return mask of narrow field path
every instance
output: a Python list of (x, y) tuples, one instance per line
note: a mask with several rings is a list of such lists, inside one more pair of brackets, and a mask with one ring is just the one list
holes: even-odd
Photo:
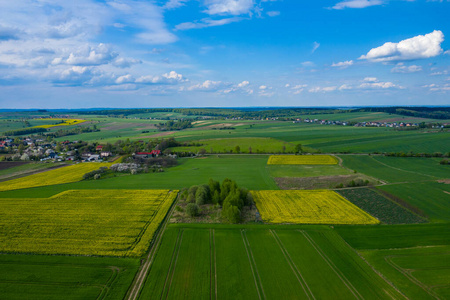
[(266, 298), (259, 273), (249, 243), (245, 233), (245, 230), (241, 230), (241, 234), (244, 244), (249, 261), (251, 269), (254, 279), (255, 286), (258, 293), (259, 299), (266, 299)]
[(165, 230), (178, 201), (178, 197), (172, 205), (155, 237), (154, 242), (151, 247), (149, 252), (129, 289), (127, 296), (125, 298), (129, 300), (133, 300), (137, 299), (144, 283), (147, 277), (148, 272), (153, 261), (155, 257), (161, 242), (163, 234)]

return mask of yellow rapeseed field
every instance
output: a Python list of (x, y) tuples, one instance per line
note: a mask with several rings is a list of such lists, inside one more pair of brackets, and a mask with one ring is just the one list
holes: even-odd
[(267, 164), (272, 165), (278, 165), (282, 164), (289, 165), (330, 165), (337, 164), (338, 160), (334, 157), (329, 155), (273, 155), (269, 157)]
[(101, 167), (110, 167), (112, 163), (82, 163), (78, 164), (47, 171), (41, 173), (30, 175), (25, 177), (2, 182), (0, 182), (0, 191), (14, 190), (19, 189), (29, 188), (43, 186), (53, 185), (74, 182), (82, 180), (84, 174), (100, 168)]
[(284, 223), (307, 224), (377, 224), (379, 221), (357, 207), (335, 192), (328, 190), (300, 190), (278, 191), (269, 191), (251, 191), (254, 200), (263, 220), (269, 223)]
[(0, 198), (0, 209), (2, 216), (0, 220), (0, 252), (17, 253), (60, 254), (87, 255), (127, 256), (138, 257), (143, 255), (148, 248), (157, 228), (164, 218), (177, 195), (177, 191), (161, 190), (70, 190), (48, 198), (42, 198), (14, 199)]
[(87, 120), (79, 119), (74, 119), (56, 118), (43, 118), (38, 120), (60, 121), (63, 121), (63, 123), (56, 124), (42, 125), (35, 126), (32, 128), (49, 128), (58, 126), (62, 126), (77, 125), (86, 121)]

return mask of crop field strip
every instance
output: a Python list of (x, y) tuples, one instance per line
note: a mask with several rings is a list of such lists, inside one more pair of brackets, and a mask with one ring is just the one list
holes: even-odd
[(2, 217), (0, 223), (2, 235), (0, 238), (1, 252), (60, 254), (102, 255), (123, 256), (139, 256), (145, 253), (156, 230), (164, 218), (176, 196), (176, 191), (160, 190), (75, 190), (64, 192), (49, 198), (41, 199), (9, 199), (1, 198)]
[(427, 220), (419, 216), (408, 210), (404, 207), (381, 195), (377, 190), (366, 188), (356, 188), (354, 189), (346, 189), (338, 190), (336, 191), (348, 200), (363, 210), (369, 213), (385, 224), (400, 224), (423, 223)]
[(36, 187), (53, 185), (69, 183), (76, 182), (82, 180), (84, 174), (97, 169), (101, 167), (110, 167), (112, 163), (83, 163), (56, 169), (28, 176), (21, 178), (10, 180), (0, 183), (0, 191), (7, 191), (11, 190), (31, 188)]
[(282, 229), (224, 229), (211, 227), (189, 228), (169, 226), (151, 269), (139, 299), (173, 299), (280, 299), (336, 299), (386, 299), (391, 298), (400, 299), (405, 298), (383, 279), (342, 240), (334, 231), (325, 229), (319, 231)]
[(78, 299), (82, 298), (101, 299), (122, 299), (138, 265), (138, 261), (129, 259), (105, 258), (52, 256), (28, 255), (15, 255), (1, 254), (0, 259), (0, 299), (25, 299), (33, 295), (33, 299)]
[(271, 155), (268, 160), (267, 164), (270, 165), (334, 165), (338, 163), (338, 160), (334, 157), (330, 155)]
[(252, 191), (255, 203), (264, 221), (270, 223), (320, 224), (376, 224), (380, 222), (338, 194), (332, 191), (326, 190), (307, 190), (285, 191)]

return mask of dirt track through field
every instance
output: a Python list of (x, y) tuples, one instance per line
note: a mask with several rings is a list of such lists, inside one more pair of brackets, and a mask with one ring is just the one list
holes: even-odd
[(285, 258), (292, 270), (297, 279), (306, 295), (309, 299), (316, 299), (314, 295), (310, 289), (306, 281), (297, 267), (293, 261), (287, 250), (282, 243), (279, 237), (275, 231), (271, 229), (270, 231), (272, 235), (276, 241)]
[(245, 231), (246, 230), (241, 230), (241, 234), (244, 244), (249, 261), (251, 269), (254, 279), (255, 286), (258, 293), (259, 299), (266, 299), (266, 298), (262, 284), (257, 268), (256, 263), (254, 259), (253, 254), (251, 250), (250, 245), (246, 236)]
[(160, 229), (156, 235), (154, 242), (150, 249), (149, 253), (146, 258), (141, 268), (138, 272), (132, 284), (129, 289), (129, 292), (126, 299), (133, 300), (137, 299), (144, 283), (150, 268), (150, 267), (154, 260), (162, 239), (163, 234), (165, 230), (176, 205), (178, 201), (178, 199), (173, 203), (171, 208), (167, 214), (165, 219), (161, 225)]
[(315, 242), (305, 231), (301, 230), (298, 231), (303, 234), (303, 235), (309, 242), (316, 251), (323, 259), (335, 273), (347, 287), (350, 291), (355, 297), (357, 299), (364, 299), (361, 295), (351, 283), (338, 269), (330, 259), (326, 255)]

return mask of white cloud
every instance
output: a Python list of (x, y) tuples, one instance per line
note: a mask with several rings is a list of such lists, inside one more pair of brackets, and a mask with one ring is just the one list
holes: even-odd
[(313, 48), (311, 52), (312, 53), (313, 53), (320, 47), (320, 43), (319, 43), (315, 41), (313, 44)]
[(236, 86), (240, 88), (241, 88), (245, 87), (249, 85), (249, 81), (244, 81), (240, 83)]
[(225, 85), (220, 81), (215, 81), (207, 80), (202, 83), (201, 83), (194, 85), (191, 86), (187, 88), (190, 91), (196, 91), (194, 90), (203, 91), (216, 91), (223, 87)]
[(141, 64), (142, 62), (142, 61), (138, 59), (128, 58), (117, 58), (111, 63), (115, 66), (121, 68), (127, 68), (135, 64)]
[(359, 87), (359, 88), (366, 89), (374, 89), (379, 88), (384, 89), (392, 88), (396, 88), (400, 87), (391, 82), (375, 82), (369, 83), (365, 82), (367, 83), (362, 83)]
[(92, 47), (88, 45), (80, 48), (75, 52), (70, 53), (69, 57), (65, 61), (66, 64), (73, 65), (86, 65), (84, 66), (106, 64), (110, 62), (115, 58), (116, 58), (118, 54), (112, 50), (110, 46), (102, 43), (95, 47)]
[(174, 9), (185, 5), (185, 2), (187, 2), (190, 0), (169, 0), (163, 7), (163, 8), (168, 9)]
[(381, 5), (385, 2), (384, 1), (378, 0), (350, 0), (346, 1), (343, 1), (338, 3), (334, 6), (331, 8), (335, 9), (339, 9), (337, 10), (348, 8), (363, 8), (371, 6)]
[(448, 50), (443, 53), (446, 55), (450, 55), (450, 50)]
[(422, 71), (422, 67), (416, 65), (406, 66), (402, 63), (398, 63), (395, 67), (391, 69), (391, 72), (394, 73), (413, 73), (417, 72)]
[(441, 54), (443, 51), (440, 45), (444, 40), (444, 36), (442, 32), (438, 30), (436, 30), (431, 33), (424, 35), (419, 35), (412, 38), (406, 39), (396, 43), (388, 42), (381, 46), (370, 50), (366, 55), (362, 55), (359, 59), (364, 59), (375, 62), (401, 61), (406, 60), (423, 59), (433, 57)]
[(136, 83), (149, 84), (174, 84), (184, 82), (188, 81), (187, 80), (183, 78), (183, 76), (174, 71), (172, 71), (159, 76), (150, 76), (152, 75), (142, 76), (135, 80)]
[(258, 88), (261, 90), (263, 90), (267, 89), (267, 86), (266, 85), (262, 85)]
[(228, 14), (231, 15), (236, 15), (249, 14), (252, 10), (254, 6), (253, 0), (204, 0), (204, 5), (208, 8), (203, 12), (205, 12), (211, 15), (217, 15), (215, 14), (224, 15)]
[(432, 92), (441, 92), (445, 93), (449, 91), (450, 91), (450, 84), (446, 84), (442, 86), (435, 84), (431, 84), (429, 85), (425, 85), (421, 87), (426, 88), (427, 88)]
[(288, 88), (290, 87), (290, 84), (286, 84), (285, 87)]
[(208, 18), (204, 18), (200, 20), (192, 22), (187, 22), (179, 24), (175, 26), (175, 30), (181, 30), (198, 29), (210, 27), (219, 26), (225, 25), (243, 20), (243, 18), (239, 17), (231, 17), (233, 18), (228, 18), (216, 20)]
[(448, 73), (448, 71), (446, 70), (442, 70), (444, 71), (439, 71), (431, 73), (430, 75), (433, 76), (447, 75)]
[(369, 82), (376, 82), (379, 80), (375, 77), (366, 77), (362, 80), (364, 81)]
[(134, 77), (133, 79), (132, 75), (128, 74), (126, 75), (125, 75), (118, 77), (115, 81), (116, 84), (119, 84), (130, 83), (134, 81)]
[(304, 67), (309, 67), (307, 68), (314, 67), (315, 67), (315, 63), (311, 61), (304, 61), (306, 62), (302, 62), (301, 65)]
[(269, 11), (266, 13), (269, 17), (273, 17), (278, 16), (280, 15), (280, 11)]
[(330, 86), (328, 87), (315, 87), (308, 90), (310, 93), (327, 92), (331, 92), (336, 90), (338, 88), (335, 86)]
[(351, 61), (346, 61), (335, 63), (332, 64), (332, 67), (336, 67), (341, 68), (343, 69), (353, 65), (354, 64), (353, 60), (349, 60)]

